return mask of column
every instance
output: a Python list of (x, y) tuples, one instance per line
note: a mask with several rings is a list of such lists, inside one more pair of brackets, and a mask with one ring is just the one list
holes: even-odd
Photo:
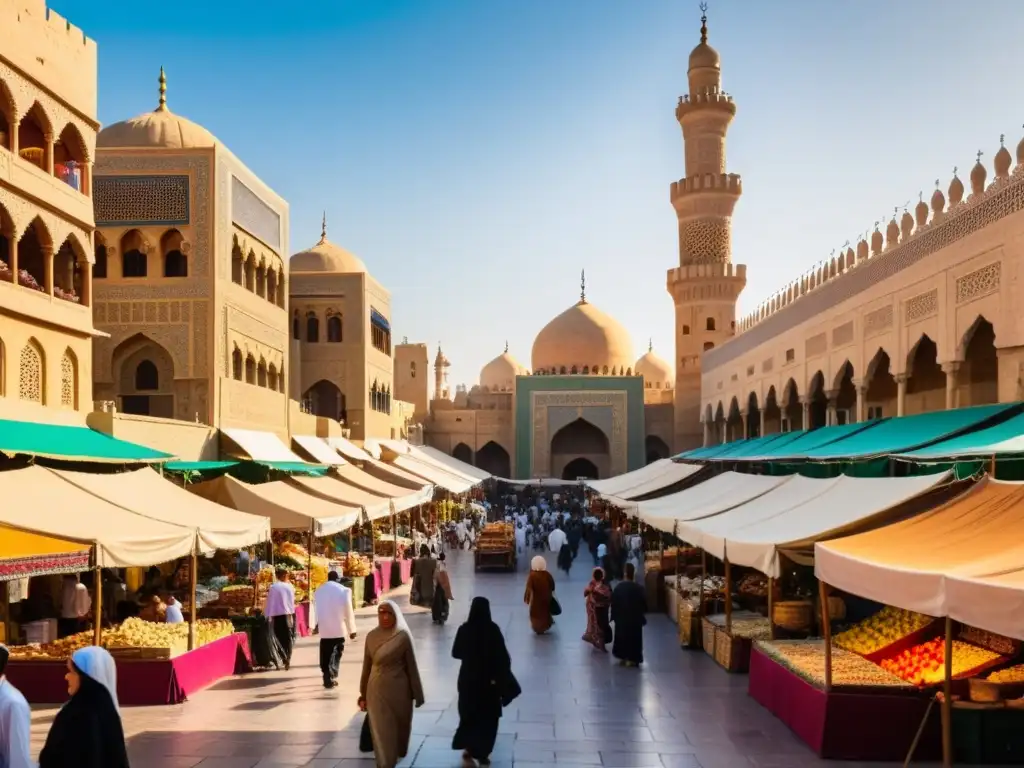
[(901, 417), (905, 415), (905, 409), (906, 387), (909, 376), (905, 373), (895, 374), (895, 378), (897, 385), (897, 417)]
[(49, 296), (53, 296), (54, 280), (54, 251), (52, 246), (41, 245), (41, 249), (44, 263), (44, 287), (45, 293)]
[(941, 365), (942, 369), (945, 374), (946, 391), (945, 406), (947, 410), (955, 409), (959, 407), (959, 379), (958, 375), (961, 364), (961, 361), (949, 361)]
[(766, 435), (766, 408), (762, 407), (759, 412), (759, 417), (760, 423), (759, 425), (760, 429), (759, 433), (762, 437)]
[(854, 384), (856, 391), (856, 423), (863, 423), (866, 419), (866, 409), (867, 387), (864, 383), (855, 380)]
[(720, 425), (720, 444), (724, 444), (728, 442), (728, 426), (727, 421), (723, 419)]
[(708, 448), (711, 444), (712, 434), (711, 425), (709, 422), (705, 421), (703, 424), (703, 446)]
[[(18, 247), (20, 236), (16, 231), (12, 231), (12, 235), (10, 239), (9, 252), (9, 266), (12, 276), (11, 278), (13, 285), (18, 286), (18, 273), (19, 269), (18, 254)], [(17, 131), (15, 128), (12, 141), (16, 141)]]
[(92, 307), (92, 272), (91, 265), (87, 262), (80, 262), (79, 265), (82, 271), (82, 279), (81, 283), (82, 293), (80, 297), (80, 302), (81, 306)]
[(50, 176), (54, 176), (54, 137), (52, 133), (47, 133), (44, 137), (45, 148), (44, 151), (44, 162), (45, 170)]
[(749, 435), (748, 418), (749, 414), (748, 411), (740, 411), (741, 422), (742, 426), (742, 434), (741, 439), (747, 439)]
[(805, 396), (801, 396), (799, 400), (801, 407), (801, 429), (806, 430), (810, 428), (810, 400)]
[(826, 426), (832, 426), (838, 424), (837, 409), (837, 401), (839, 394), (839, 390), (835, 389), (826, 391), (827, 404), (826, 413)]

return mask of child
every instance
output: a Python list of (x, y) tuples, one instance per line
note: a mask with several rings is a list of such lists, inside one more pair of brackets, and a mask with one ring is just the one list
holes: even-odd
[(434, 594), (432, 606), (432, 619), (435, 624), (442, 624), (447, 620), (449, 613), (449, 601), (453, 599), (451, 592), (451, 585), (445, 562), (446, 558), (445, 553), (441, 552), (437, 558), (437, 565), (434, 575)]

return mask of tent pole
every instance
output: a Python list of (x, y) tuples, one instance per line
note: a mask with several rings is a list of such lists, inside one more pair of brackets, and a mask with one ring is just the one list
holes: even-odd
[(776, 629), (774, 619), (774, 608), (775, 598), (774, 594), (775, 586), (775, 578), (769, 575), (767, 590), (769, 627), (769, 636), (771, 640), (776, 640)]
[(832, 685), (832, 651), (831, 624), (828, 609), (828, 600), (829, 586), (823, 581), (819, 580), (819, 598), (822, 626), (822, 632), (824, 637), (825, 647), (825, 688), (826, 692), (831, 691)]
[(307, 565), (307, 599), (312, 607), (312, 595), (313, 591), (312, 578), (312, 552), (314, 537), (314, 526), (315, 524), (311, 518), (310, 528), (308, 534)]
[(726, 633), (731, 636), (732, 622), (732, 579), (731, 564), (727, 557), (724, 561), (725, 579), (725, 600), (726, 622)]
[(678, 622), (679, 613), (678, 602), (680, 593), (679, 588), (680, 565), (681, 549), (678, 538), (678, 520), (675, 520), (673, 524), (673, 535), (676, 540), (675, 576), (675, 580), (673, 588), (676, 593), (677, 609), (677, 620)]
[(699, 588), (698, 616), (703, 617), (704, 597), (704, 586), (707, 574), (706, 559), (706, 552), (701, 549), (701, 578)]
[(990, 465), (989, 472), (990, 476), (993, 480), (996, 479), (996, 457), (994, 453), (990, 459)]
[[(393, 561), (397, 566), (398, 558), (398, 549), (397, 516), (392, 510), (391, 517), (391, 522), (393, 534)], [(390, 585), (387, 585), (387, 589), (390, 589)]]
[(197, 623), (198, 617), (197, 594), (198, 570), (198, 541), (194, 545), (190, 563), (190, 608), (188, 651), (194, 650), (197, 646)]
[(953, 639), (952, 620), (948, 615), (945, 619), (944, 666), (943, 697), (941, 714), (942, 736), (943, 768), (951, 768), (953, 764), (952, 721), (952, 671)]
[(101, 645), (102, 635), (102, 568), (97, 564), (94, 569), (94, 622), (93, 645), (97, 646)]

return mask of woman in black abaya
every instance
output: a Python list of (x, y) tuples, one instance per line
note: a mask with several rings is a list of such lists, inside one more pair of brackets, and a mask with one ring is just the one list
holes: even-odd
[(476, 760), (481, 765), (489, 765), (497, 734), (503, 699), (507, 696), (511, 673), (511, 661), (500, 629), (491, 619), (489, 600), (477, 596), (472, 602), (468, 619), (458, 630), (452, 650), (453, 657), (462, 661), (458, 678), (458, 709), (460, 721), (452, 743), (452, 749), (462, 749), (464, 760)]

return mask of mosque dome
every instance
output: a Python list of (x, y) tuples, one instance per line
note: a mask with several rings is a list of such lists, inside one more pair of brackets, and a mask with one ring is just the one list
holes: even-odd
[(480, 378), (480, 385), (492, 391), (505, 391), (513, 389), (516, 376), (528, 374), (526, 369), (509, 354), (507, 344), (504, 352), (489, 362), (481, 369)]
[(705, 42), (702, 42), (694, 48), (689, 57), (689, 69), (696, 69), (711, 68), (720, 70), (721, 66), (721, 58), (717, 50)]
[(624, 371), (632, 367), (634, 361), (631, 342), (628, 333), (620, 323), (591, 304), (581, 295), (580, 301), (551, 320), (538, 334), (533, 344), (531, 360), (534, 373), (566, 370), (570, 372), (574, 367), (581, 373), (584, 367), (591, 371), (599, 367), (604, 374), (604, 368)]
[(166, 102), (166, 77), (161, 67), (160, 80), (160, 100), (156, 110), (108, 126), (98, 133), (96, 141), (99, 148), (149, 148), (168, 149), (211, 148), (218, 144), (217, 139), (205, 128), (170, 111)]
[(673, 372), (671, 366), (664, 360), (653, 352), (653, 347), (649, 345), (648, 351), (636, 361), (634, 368), (635, 373), (642, 376), (646, 387), (661, 388), (672, 388)]
[(346, 274), (367, 272), (365, 264), (355, 255), (343, 248), (334, 244), (327, 239), (326, 230), (326, 221), (324, 216), (321, 239), (317, 244), (308, 249), (295, 254), (290, 258), (290, 271), (294, 273), (341, 273)]

